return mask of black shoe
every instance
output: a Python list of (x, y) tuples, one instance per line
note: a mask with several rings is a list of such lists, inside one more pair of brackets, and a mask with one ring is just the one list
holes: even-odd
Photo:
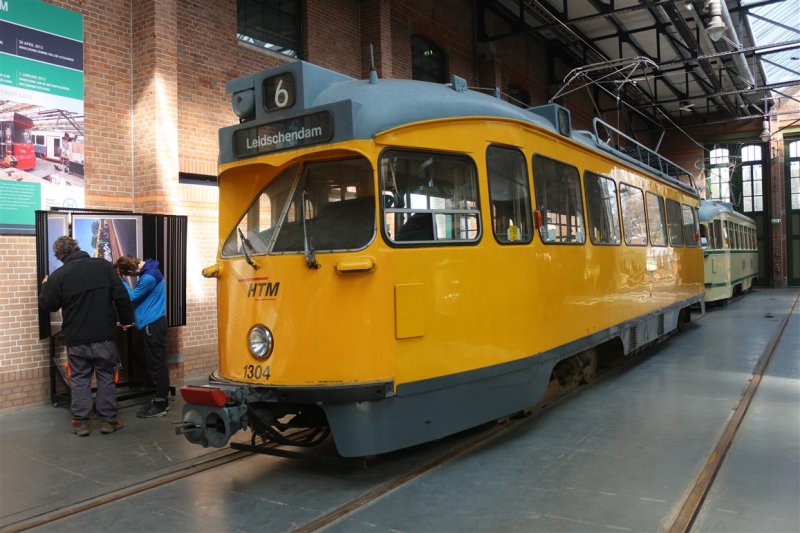
[(152, 418), (161, 416), (165, 416), (169, 408), (168, 402), (158, 403), (153, 399), (150, 404), (144, 407), (137, 412), (137, 418)]

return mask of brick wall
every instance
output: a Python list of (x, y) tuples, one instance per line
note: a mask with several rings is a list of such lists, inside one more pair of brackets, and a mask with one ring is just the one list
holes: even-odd
[(339, 71), (344, 74), (358, 78), (362, 76), (361, 59), (361, 34), (360, 29), (359, 6), (362, 2), (355, 0), (333, 0), (325, 2), (315, 1), (306, 2), (306, 12), (307, 28), (306, 37), (307, 59), (312, 62), (324, 67)]
[(46, 342), (38, 342), (38, 312), (35, 273), (35, 245), (33, 237), (15, 236), (0, 236), (0, 408), (16, 407), (28, 404), (41, 404), (49, 399), (49, 390), (46, 386), (49, 361)]

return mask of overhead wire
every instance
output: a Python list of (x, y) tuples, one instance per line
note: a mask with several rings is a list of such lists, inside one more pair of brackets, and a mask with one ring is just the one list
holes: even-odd
[[(672, 120), (670, 116), (653, 101), (651, 97), (638, 88), (636, 83), (633, 86), (641, 96), (651, 103), (654, 109), (658, 111), (672, 126), (692, 142), (700, 148), (704, 148), (703, 145), (692, 137)], [(606, 57), (604, 53), (596, 48), (557, 17), (552, 18), (575, 39), (583, 44), (602, 57)], [(637, 109), (620, 98), (619, 102), (629, 107), (645, 118), (649, 121), (663, 127), (661, 124), (656, 123), (653, 119)], [(536, 4), (540, 10), (548, 11), (538, 0), (528, 0), (529, 3)], [(603, 89), (602, 85), (596, 84), (599, 88)]]

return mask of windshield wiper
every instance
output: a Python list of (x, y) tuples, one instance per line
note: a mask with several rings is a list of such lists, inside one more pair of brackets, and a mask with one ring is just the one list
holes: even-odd
[(254, 253), (256, 250), (250, 242), (245, 236), (241, 229), (242, 228), (237, 228), (239, 233), (242, 244), (242, 250), (244, 254), (246, 260), (249, 265), (256, 270), (260, 268), (259, 264), (253, 261), (247, 251), (248, 246)]
[(321, 265), (316, 261), (316, 257), (311, 238), (308, 233), (305, 213), (306, 199), (306, 192), (305, 189), (302, 193), (302, 203), (303, 207), (302, 212), (302, 221), (304, 241), (304, 256), (307, 267), (311, 269), (319, 269)]

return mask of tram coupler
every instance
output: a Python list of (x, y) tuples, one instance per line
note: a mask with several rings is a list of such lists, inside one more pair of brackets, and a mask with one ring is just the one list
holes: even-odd
[(243, 389), (238, 387), (190, 386), (181, 387), (181, 394), (186, 402), (183, 407), (182, 421), (175, 425), (176, 434), (183, 435), (190, 443), (220, 448), (225, 446), (232, 435), (247, 426), (246, 419), (247, 407), (241, 400), (244, 393)]
[(201, 428), (193, 422), (188, 420), (184, 420), (184, 421), (173, 423), (175, 430), (175, 435), (182, 435), (192, 430)]

